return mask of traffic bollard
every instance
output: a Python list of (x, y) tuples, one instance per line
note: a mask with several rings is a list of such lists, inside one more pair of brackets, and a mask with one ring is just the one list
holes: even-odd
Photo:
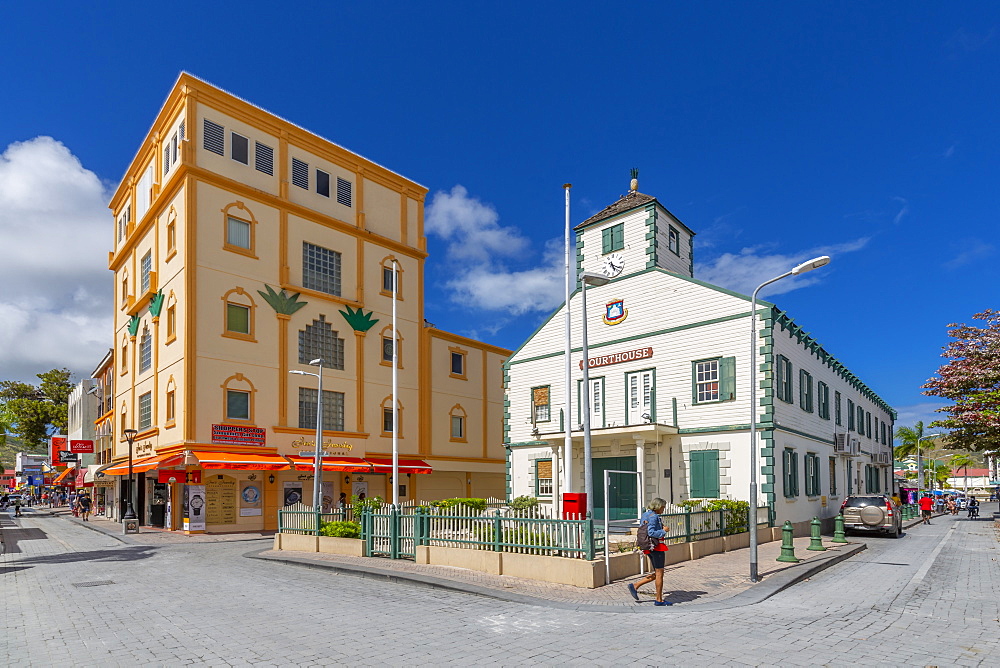
[(844, 527), (844, 519), (842, 514), (838, 514), (835, 518), (835, 527), (834, 536), (832, 540), (833, 543), (847, 543)]
[(782, 542), (780, 555), (775, 561), (784, 562), (796, 563), (800, 561), (794, 554), (793, 533), (793, 528), (790, 521), (786, 520), (782, 527)]
[(822, 545), (821, 530), (821, 523), (818, 517), (814, 517), (810, 523), (810, 543), (806, 550), (813, 551), (824, 551), (827, 549)]

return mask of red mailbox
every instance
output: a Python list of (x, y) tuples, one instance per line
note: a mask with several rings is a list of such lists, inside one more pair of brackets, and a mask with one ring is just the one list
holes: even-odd
[(582, 519), (586, 517), (587, 509), (587, 493), (567, 493), (563, 493), (563, 519)]

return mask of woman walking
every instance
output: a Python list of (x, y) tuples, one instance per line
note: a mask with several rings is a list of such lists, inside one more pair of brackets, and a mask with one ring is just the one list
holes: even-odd
[(640, 531), (644, 528), (649, 537), (652, 544), (650, 550), (643, 550), (648, 556), (653, 573), (634, 583), (630, 583), (628, 587), (630, 595), (639, 602), (638, 588), (655, 580), (655, 606), (669, 606), (674, 604), (663, 599), (663, 572), (667, 547), (662, 541), (666, 536), (666, 531), (663, 526), (660, 516), (665, 507), (666, 503), (662, 498), (654, 498), (649, 503), (646, 510), (640, 518)]

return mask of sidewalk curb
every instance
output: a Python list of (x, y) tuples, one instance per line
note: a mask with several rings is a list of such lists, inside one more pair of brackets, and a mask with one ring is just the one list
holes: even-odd
[[(566, 603), (474, 585), (460, 585), (448, 579), (411, 573), (400, 573), (387, 569), (321, 562), (292, 556), (261, 556), (263, 552), (272, 550), (267, 548), (244, 553), (244, 557), (283, 564), (331, 571), (337, 574), (398, 583), (406, 583), (443, 589), (505, 601), (555, 609), (589, 612), (620, 613), (643, 613), (660, 609), (637, 604), (618, 606)], [(707, 611), (729, 609), (759, 603), (792, 586), (866, 549), (865, 543), (858, 543), (837, 550), (827, 555), (816, 557), (766, 578), (760, 583), (725, 600), (702, 603), (682, 604), (668, 608), (673, 611), (682, 610)]]

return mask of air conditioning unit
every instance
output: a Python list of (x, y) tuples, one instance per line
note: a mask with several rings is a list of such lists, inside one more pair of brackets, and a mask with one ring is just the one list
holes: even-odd
[(850, 441), (848, 433), (835, 433), (834, 444), (834, 452), (839, 454), (848, 455), (850, 454)]
[(890, 454), (887, 452), (881, 452), (874, 455), (874, 462), (878, 464), (890, 464)]
[(860, 453), (860, 444), (861, 446), (860, 438), (851, 436), (849, 436), (849, 454), (854, 457)]

